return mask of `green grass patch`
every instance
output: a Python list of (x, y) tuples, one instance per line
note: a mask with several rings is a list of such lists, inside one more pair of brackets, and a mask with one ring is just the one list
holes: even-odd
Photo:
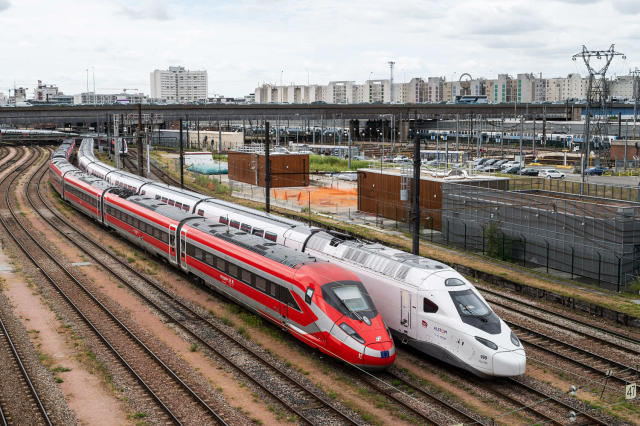
[(348, 167), (348, 160), (347, 160), (332, 156), (310, 155), (309, 160), (309, 171), (318, 171), (337, 172), (351, 170), (356, 170), (359, 168), (365, 168), (369, 166), (370, 162), (361, 160), (351, 160), (351, 168)]

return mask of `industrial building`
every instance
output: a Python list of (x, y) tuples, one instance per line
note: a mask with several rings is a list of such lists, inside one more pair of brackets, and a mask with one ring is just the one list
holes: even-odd
[[(400, 222), (405, 222), (410, 220), (412, 194), (413, 190), (413, 170), (411, 166), (407, 166), (403, 169), (358, 169), (358, 210)], [(467, 176), (463, 174), (459, 176), (439, 174), (422, 173), (420, 184), (420, 199), (421, 227), (436, 230), (442, 230), (442, 211), (443, 183), (454, 181), (470, 185), (477, 185), (481, 184), (486, 187), (497, 188), (508, 188), (508, 179), (490, 176)]]
[[(271, 188), (309, 186), (309, 154), (270, 154)], [(229, 180), (265, 187), (266, 158), (264, 153), (229, 152), (228, 157)]]

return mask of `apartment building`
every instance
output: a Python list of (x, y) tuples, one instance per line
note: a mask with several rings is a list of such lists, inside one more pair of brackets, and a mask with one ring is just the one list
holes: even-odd
[(59, 93), (58, 87), (53, 85), (49, 85), (43, 84), (41, 80), (38, 80), (37, 86), (34, 90), (34, 101), (46, 102), (50, 100), (49, 99), (54, 97), (58, 95)]
[[(466, 94), (473, 96), (487, 96), (489, 102), (498, 103), (563, 102), (567, 100), (585, 101), (588, 89), (588, 80), (573, 72), (566, 77), (545, 78), (531, 73), (520, 73), (514, 78), (507, 74), (499, 74), (497, 79), (478, 78), (466, 81), (448, 81), (443, 77), (413, 78), (407, 83), (393, 83), (393, 94), (391, 94), (389, 79), (368, 80), (361, 84), (351, 81), (333, 81), (326, 85), (280, 86), (265, 84), (255, 89), (255, 103), (311, 103), (316, 102), (356, 104), (361, 103), (419, 103), (456, 102), (456, 97)], [(608, 98), (633, 99), (633, 76), (620, 76), (608, 82)]]
[(181, 66), (172, 66), (167, 70), (155, 70), (150, 73), (151, 97), (169, 103), (180, 103), (206, 101), (208, 89), (208, 78), (206, 70), (198, 71), (190, 71)]

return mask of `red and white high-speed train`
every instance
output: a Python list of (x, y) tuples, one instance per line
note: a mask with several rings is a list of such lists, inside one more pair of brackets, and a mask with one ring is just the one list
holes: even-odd
[(497, 316), (474, 286), (464, 277), (446, 264), (380, 245), (351, 239), (344, 235), (308, 226), (302, 223), (160, 183), (119, 170), (99, 162), (93, 155), (92, 144), (83, 142), (78, 153), (79, 166), (89, 173), (106, 176), (107, 180), (175, 207), (297, 250), (331, 262), (350, 270), (358, 276), (379, 308), (384, 319), (397, 341), (480, 376), (515, 376), (524, 374), (526, 367), (526, 354), (519, 340), (504, 321)]
[(163, 258), (173, 265), (196, 276), (206, 285), (282, 327), (303, 342), (331, 356), (366, 369), (386, 368), (394, 362), (396, 355), (392, 337), (365, 288), (355, 274), (337, 265), (318, 260), (311, 256), (265, 240), (259, 237), (168, 205), (154, 198), (134, 195), (129, 189), (116, 186), (94, 176), (81, 172), (62, 158), (50, 161), (50, 178), (55, 190), (74, 207), (108, 227), (135, 244)]

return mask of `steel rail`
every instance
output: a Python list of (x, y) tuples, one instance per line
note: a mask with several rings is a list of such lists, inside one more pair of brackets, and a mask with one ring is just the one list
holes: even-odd
[[(329, 401), (321, 395), (302, 384), (290, 374), (248, 347), (245, 343), (213, 323), (185, 304), (176, 297), (138, 271), (134, 268), (105, 249), (102, 245), (85, 234), (77, 232), (72, 225), (45, 201), (40, 190), (40, 183), (45, 174), (43, 171), (40, 175), (37, 193), (42, 203), (65, 225), (75, 231), (74, 233), (107, 255), (113, 260), (157, 291), (180, 308), (188, 312), (190, 317), (189, 323), (195, 318), (206, 326), (210, 327), (232, 341), (258, 359), (271, 370), (275, 370), (279, 375), (320, 402), (344, 420), (351, 424), (359, 424), (345, 413), (333, 407)], [(40, 213), (29, 196), (27, 195), (28, 200), (36, 212), (58, 232), (126, 285), (146, 302), (171, 319), (190, 335), (200, 342), (203, 346), (223, 359), (246, 378), (282, 404), (309, 424), (316, 424), (300, 408), (296, 407), (238, 366), (226, 355), (209, 342), (207, 338), (198, 334), (184, 324), (184, 320), (169, 312), (118, 274), (103, 261), (82, 247), (68, 233), (64, 232), (49, 219)]]
[[(9, 190), (6, 191), (4, 200), (15, 222), (34, 244), (50, 258), (65, 274), (72, 281), (115, 323), (156, 362), (181, 386), (219, 422), (226, 425), (223, 419), (204, 401), (174, 372), (124, 324), (82, 284), (40, 243), (27, 231), (19, 220), (9, 201)], [(0, 219), (3, 225), (12, 238), (25, 254), (43, 274), (47, 279), (51, 283), (82, 319), (107, 346), (152, 396), (167, 413), (175, 423), (182, 424), (176, 416), (142, 378), (138, 375), (130, 364), (126, 362), (120, 353), (110, 344), (106, 338), (84, 314), (52, 277), (45, 270), (38, 266), (38, 262), (11, 230), (4, 217), (0, 215)], [(10, 185), (17, 176), (16, 174), (11, 181)], [(46, 166), (49, 163), (45, 161)]]

